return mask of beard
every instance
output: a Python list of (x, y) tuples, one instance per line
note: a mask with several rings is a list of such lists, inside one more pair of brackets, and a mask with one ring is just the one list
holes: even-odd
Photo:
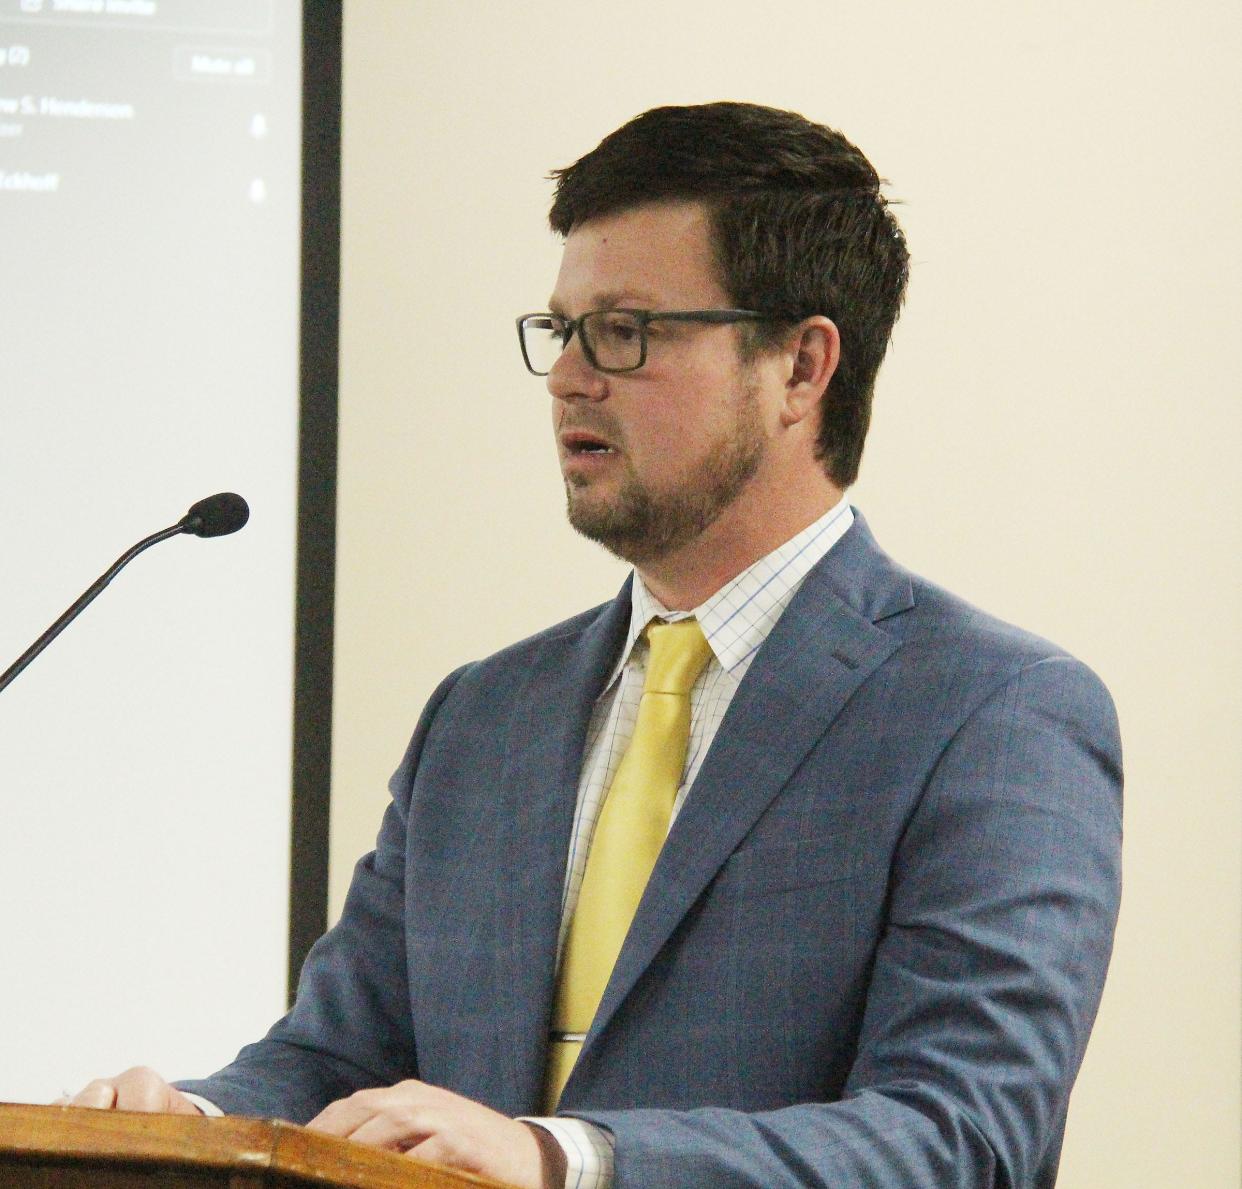
[(578, 490), (587, 486), (586, 481), (566, 480), (567, 516), (573, 529), (633, 565), (650, 564), (691, 543), (729, 507), (755, 475), (763, 457), (766, 444), (753, 391), (747, 390), (743, 394), (733, 432), (721, 436), (703, 458), (683, 475), (676, 490), (661, 492), (652, 490), (631, 473), (623, 481), (615, 498), (607, 503), (575, 498)]

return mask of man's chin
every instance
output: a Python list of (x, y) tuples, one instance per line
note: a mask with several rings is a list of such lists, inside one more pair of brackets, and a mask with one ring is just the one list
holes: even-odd
[(651, 532), (646, 517), (629, 508), (620, 508), (615, 505), (593, 497), (583, 488), (567, 484), (567, 518), (572, 528), (582, 536), (600, 545), (621, 559), (633, 564), (649, 561), (661, 551), (650, 548), (657, 534)]
[(657, 562), (690, 543), (719, 513), (720, 509), (714, 509), (712, 515), (704, 515), (705, 509), (683, 509), (659, 505), (646, 496), (629, 493), (628, 497), (607, 501), (591, 498), (584, 491), (567, 486), (567, 517), (571, 526), (581, 535), (598, 544), (620, 559), (639, 567)]

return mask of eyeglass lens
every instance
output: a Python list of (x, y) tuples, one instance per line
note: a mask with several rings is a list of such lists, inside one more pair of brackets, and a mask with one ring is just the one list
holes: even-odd
[[(580, 319), (576, 329), (594, 365), (606, 370), (626, 370), (636, 368), (643, 360), (644, 327), (642, 321), (631, 312), (611, 310), (588, 313)], [(539, 375), (548, 373), (566, 346), (566, 320), (556, 315), (536, 315), (525, 318), (520, 324), (528, 362)]]
[(520, 324), (523, 348), (530, 368), (538, 374), (546, 376), (563, 351), (565, 332), (565, 319), (550, 315), (532, 315), (523, 319)]

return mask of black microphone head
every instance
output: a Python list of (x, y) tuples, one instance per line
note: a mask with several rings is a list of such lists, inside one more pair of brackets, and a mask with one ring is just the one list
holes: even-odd
[(239, 530), (248, 522), (249, 508), (245, 499), (236, 493), (222, 492), (205, 498), (195, 503), (179, 523), (184, 531), (200, 537), (212, 537), (230, 534)]

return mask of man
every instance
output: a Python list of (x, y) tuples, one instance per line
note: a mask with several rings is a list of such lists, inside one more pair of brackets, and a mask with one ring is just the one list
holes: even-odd
[(566, 245), (549, 311), (518, 320), (525, 361), (547, 380), (571, 524), (637, 567), (617, 599), (449, 676), (431, 699), (398, 772), (375, 852), (359, 863), (341, 921), (311, 952), (292, 1012), (224, 1071), (176, 1091), (145, 1070), (87, 1086), (80, 1103), (189, 1111), (208, 1103), (229, 1112), (273, 1115), (528, 1186), (1029, 1186), (1054, 1182), (1066, 1107), (1104, 981), (1119, 896), (1120, 756), (1112, 705), (1097, 679), (1053, 646), (991, 619), (892, 563), (842, 496), (858, 472), (874, 380), (904, 293), (908, 255), (870, 164), (843, 136), (791, 114), (739, 103), (646, 112), (560, 174), (550, 220)]

